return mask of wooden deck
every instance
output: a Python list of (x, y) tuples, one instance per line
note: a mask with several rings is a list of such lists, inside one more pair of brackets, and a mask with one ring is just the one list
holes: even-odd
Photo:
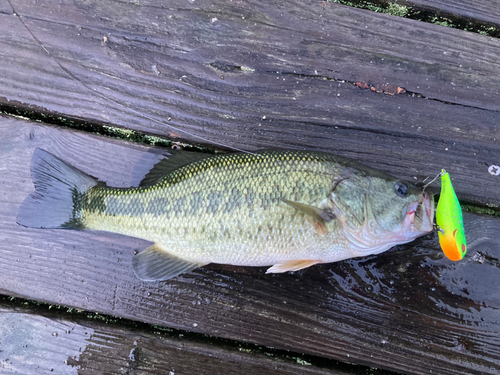
[[(215, 148), (220, 144), (247, 150), (269, 147), (317, 149), (347, 156), (412, 181), (449, 170), (461, 201), (495, 211), (500, 207), (500, 177), (488, 172), (490, 165), (500, 165), (500, 39), (325, 2), (232, 1), (132, 2), (75, 1), (63, 4), (51, 1), (12, 1), (15, 10), (50, 55), (39, 46), (6, 1), (0, 1), (0, 110), (28, 115), (37, 122), (1, 114), (0, 123), (0, 294), (39, 302), (123, 318), (109, 323), (42, 307), (9, 302), (9, 297), (0, 301), (0, 372), (5, 373), (125, 373), (190, 374), (234, 373), (333, 374), (373, 373), (370, 367), (407, 374), (497, 374), (500, 370), (500, 217), (467, 213), (464, 218), (469, 247), (466, 259), (454, 264), (443, 257), (435, 233), (377, 256), (317, 266), (291, 274), (265, 275), (265, 269), (211, 265), (165, 283), (141, 283), (131, 272), (130, 263), (134, 250), (149, 246), (146, 241), (107, 233), (26, 229), (14, 222), (19, 205), (33, 189), (29, 169), (33, 149), (42, 147), (112, 186), (134, 186), (168, 150), (95, 134), (121, 127), (125, 138), (129, 130)], [(94, 129), (94, 134), (64, 126), (77, 122), (80, 129)], [(183, 331), (164, 331), (161, 327)]]

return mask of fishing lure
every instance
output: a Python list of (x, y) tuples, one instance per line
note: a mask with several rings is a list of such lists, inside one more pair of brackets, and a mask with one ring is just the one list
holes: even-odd
[(453, 261), (461, 260), (465, 256), (467, 247), (463, 224), (462, 211), (457, 197), (453, 188), (449, 174), (443, 169), (441, 173), (441, 192), (436, 211), (436, 222), (439, 228), (439, 239), (440, 245), (446, 257)]

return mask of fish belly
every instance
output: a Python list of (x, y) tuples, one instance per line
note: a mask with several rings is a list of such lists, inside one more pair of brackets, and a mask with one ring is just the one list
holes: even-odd
[(175, 171), (153, 186), (125, 189), (98, 187), (90, 189), (83, 205), (84, 224), (87, 228), (120, 233), (152, 241), (160, 245), (171, 254), (193, 262), (258, 266), (269, 265), (285, 261), (305, 259), (322, 259), (335, 250), (337, 260), (350, 257), (335, 227), (335, 221), (331, 222), (327, 235), (321, 235), (315, 230), (314, 219), (284, 203), (283, 199), (313, 205), (317, 205), (326, 198), (338, 170), (334, 163), (322, 160), (303, 158), (276, 160), (276, 156), (255, 161), (249, 155), (242, 155), (240, 160), (218, 159), (198, 162)]

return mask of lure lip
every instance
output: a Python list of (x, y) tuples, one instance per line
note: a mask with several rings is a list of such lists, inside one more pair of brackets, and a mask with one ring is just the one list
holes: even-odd
[[(449, 234), (443, 235), (439, 232), (440, 245), (442, 250), (446, 257), (452, 261), (458, 261), (464, 258), (465, 252), (464, 248), (463, 252), (459, 250), (457, 241), (454, 235), (457, 230), (453, 231), (455, 232)], [(466, 245), (462, 243), (463, 249)]]
[(443, 233), (440, 229), (438, 232), (439, 238), (439, 242), (442, 250), (444, 254), (449, 260), (454, 261), (458, 261), (464, 258), (467, 248), (465, 237), (461, 229), (457, 228), (452, 231), (448, 231)]

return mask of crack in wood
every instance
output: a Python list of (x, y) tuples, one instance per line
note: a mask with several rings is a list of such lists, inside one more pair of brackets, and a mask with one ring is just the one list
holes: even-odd
[(118, 288), (118, 284), (115, 284), (115, 286), (112, 299), (112, 311), (115, 311), (116, 307), (117, 294)]
[[(466, 108), (470, 108), (492, 112), (500, 113), (500, 111), (476, 106), (469, 105), (462, 103), (457, 103), (427, 96), (417, 92), (407, 90), (396, 85), (375, 83), (374, 84), (364, 83), (365, 87), (361, 87), (360, 82), (346, 80), (346, 79), (332, 77), (319, 74), (316, 75), (282, 71), (271, 71), (274, 73), (305, 78), (324, 80), (348, 84), (363, 89), (371, 88), (371, 91), (378, 93), (382, 93), (390, 95), (401, 94), (405, 94), (412, 97), (435, 101), (443, 104), (460, 106)], [(391, 91), (385, 91), (383, 87), (379, 91), (378, 86), (388, 86)], [(237, 70), (235, 65), (233, 70)]]

